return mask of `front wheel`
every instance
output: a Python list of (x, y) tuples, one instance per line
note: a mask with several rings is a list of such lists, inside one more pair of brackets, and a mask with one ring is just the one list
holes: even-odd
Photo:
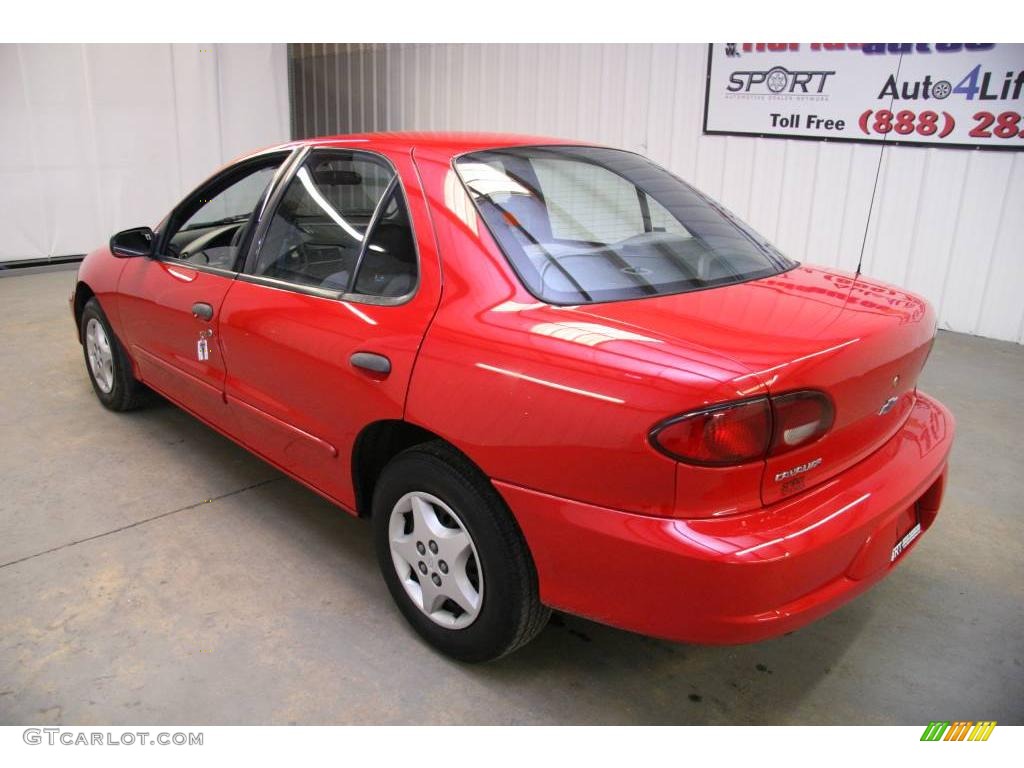
[(130, 361), (113, 332), (96, 298), (91, 298), (84, 307), (80, 322), (80, 331), (87, 370), (96, 395), (102, 404), (110, 410), (119, 411), (131, 410), (139, 404), (143, 389), (142, 385), (134, 378)]
[(396, 603), (407, 620), (422, 637), (443, 653), (464, 661), (486, 661), (506, 655), (530, 641), (544, 626), (551, 612), (539, 602), (536, 572), (521, 532), (499, 495), (487, 480), (466, 458), (444, 443), (439, 441), (413, 447), (396, 456), (384, 469), (375, 489), (373, 507), (375, 545), (382, 574)]

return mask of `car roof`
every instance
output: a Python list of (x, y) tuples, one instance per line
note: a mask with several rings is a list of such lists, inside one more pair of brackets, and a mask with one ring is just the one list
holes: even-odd
[(380, 132), (316, 137), (292, 141), (268, 149), (282, 149), (300, 146), (348, 147), (372, 150), (411, 151), (418, 149), (428, 149), (450, 157), (473, 151), (519, 146), (554, 145), (577, 145), (583, 142), (556, 137), (497, 133), (472, 132)]

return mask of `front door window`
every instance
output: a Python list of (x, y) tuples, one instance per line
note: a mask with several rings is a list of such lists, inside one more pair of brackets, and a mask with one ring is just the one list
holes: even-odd
[(239, 253), (253, 213), (266, 191), (286, 155), (276, 155), (262, 159), (235, 169), (194, 194), (176, 209), (169, 222), (169, 230), (166, 236), (163, 256), (201, 267), (210, 267), (233, 271), (238, 269)]

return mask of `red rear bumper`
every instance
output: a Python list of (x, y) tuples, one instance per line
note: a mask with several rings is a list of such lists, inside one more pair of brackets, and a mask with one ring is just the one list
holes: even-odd
[(923, 533), (934, 521), (943, 493), (954, 426), (952, 415), (939, 403), (921, 394), (903, 429), (870, 457), (820, 486), (755, 512), (704, 520), (658, 518), (622, 512), (559, 498), (500, 482), (494, 483), (513, 511), (527, 539), (538, 570), (542, 600), (552, 607), (633, 631), (679, 641), (707, 643), (746, 643), (788, 632), (836, 609), (885, 576), (916, 544), (917, 538), (893, 561), (892, 550), (917, 520)]

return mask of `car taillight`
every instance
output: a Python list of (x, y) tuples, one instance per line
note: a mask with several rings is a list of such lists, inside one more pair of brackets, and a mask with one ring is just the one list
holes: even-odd
[(650, 434), (650, 440), (655, 447), (671, 457), (684, 462), (714, 466), (740, 464), (763, 456), (771, 435), (771, 412), (768, 398), (757, 398), (687, 413), (668, 420), (656, 426)]
[(724, 466), (740, 464), (791, 450), (817, 440), (831, 428), (834, 417), (834, 409), (828, 397), (821, 392), (801, 391), (768, 398), (764, 397), (728, 403), (683, 414), (661, 422), (652, 429), (649, 436), (652, 445), (661, 452), (679, 461), (706, 466)]
[(773, 437), (769, 454), (777, 455), (807, 444), (819, 438), (831, 428), (834, 418), (834, 411), (831, 401), (823, 393), (811, 391), (799, 391), (771, 398), (773, 413)]

